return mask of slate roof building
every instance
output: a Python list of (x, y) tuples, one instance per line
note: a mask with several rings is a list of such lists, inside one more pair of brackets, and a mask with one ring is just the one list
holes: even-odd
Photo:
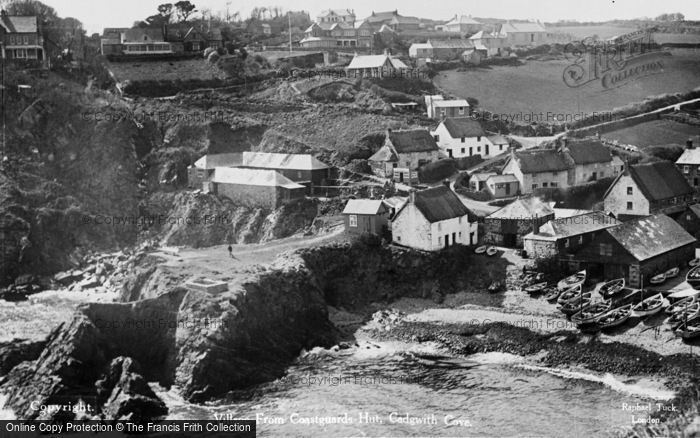
[(597, 140), (588, 140), (570, 143), (564, 140), (563, 144), (551, 149), (541, 149), (521, 151), (512, 151), (511, 156), (503, 169), (503, 173), (513, 174), (519, 179), (521, 192), (525, 194), (532, 193), (539, 188), (566, 188), (580, 185), (603, 178), (617, 176), (622, 170), (624, 166), (621, 160), (610, 153), (609, 149)]
[(213, 174), (216, 167), (236, 167), (241, 165), (243, 161), (242, 157), (242, 153), (224, 153), (222, 154), (208, 154), (203, 156), (192, 165), (188, 166), (187, 170), (188, 176), (188, 187), (193, 188), (201, 189), (204, 183), (208, 182)]
[(478, 241), (477, 220), (475, 215), (465, 206), (454, 192), (445, 186), (440, 186), (429, 189), (410, 193), (408, 201), (396, 212), (391, 224), (393, 241), (398, 244), (426, 251), (436, 251), (456, 244), (467, 245), (476, 245)]
[(700, 190), (700, 150), (695, 147), (692, 139), (689, 139), (686, 143), (686, 148), (676, 162), (676, 165), (683, 174), (691, 187), (693, 187), (696, 191)]
[(237, 168), (217, 167), (211, 179), (208, 184), (210, 192), (220, 196), (230, 198), (235, 204), (255, 208), (261, 208), (274, 209), (282, 205), (304, 198), (306, 191), (304, 186), (294, 182), (273, 170), (268, 170)]
[[(431, 132), (442, 151), (449, 157), (459, 158), (470, 156), (479, 155), (483, 158), (490, 158), (505, 152), (508, 150), (508, 141), (500, 136), (488, 136), (479, 122), (468, 117), (449, 117), (440, 122), (435, 130)], [(437, 101), (433, 103), (439, 114), (443, 108), (438, 105), (443, 102), (454, 102), (452, 101)], [(493, 143), (492, 138), (497, 141), (497, 145)]]
[(388, 228), (388, 223), (391, 210), (382, 200), (356, 199), (350, 199), (347, 203), (342, 213), (343, 214), (345, 227), (346, 232), (353, 234), (365, 234), (382, 235)]
[(331, 167), (317, 159), (313, 155), (307, 154), (293, 154), (258, 152), (249, 152), (247, 151), (242, 153), (242, 160), (241, 167), (259, 169), (267, 169), (276, 171), (293, 181), (309, 187), (325, 185), (330, 176)]
[(525, 250), (529, 258), (565, 257), (572, 255), (581, 247), (595, 238), (604, 229), (618, 225), (622, 223), (602, 212), (595, 211), (574, 216), (553, 219), (523, 237)]
[(387, 77), (396, 77), (396, 75), (402, 75), (409, 68), (402, 61), (397, 58), (392, 57), (385, 53), (382, 55), (355, 55), (346, 69), (346, 75), (349, 77), (372, 77), (376, 78)]
[(591, 277), (601, 277), (606, 280), (623, 277), (631, 287), (646, 286), (650, 278), (671, 268), (683, 266), (694, 257), (696, 239), (682, 228), (676, 221), (663, 214), (658, 214), (626, 222), (616, 226), (607, 228), (580, 249), (574, 257), (579, 263), (579, 267), (585, 267)]
[(368, 161), (373, 173), (380, 177), (391, 178), (400, 182), (413, 182), (418, 180), (417, 169), (421, 166), (437, 160), (443, 157), (434, 139), (426, 129), (415, 129), (411, 130), (387, 130), (385, 143)]
[(35, 63), (43, 66), (47, 59), (44, 46), (44, 40), (40, 29), (38, 16), (25, 16), (9, 15), (4, 9), (0, 11), (0, 58), (7, 60), (12, 63)]
[(615, 180), (604, 196), (604, 209), (612, 213), (620, 220), (660, 213), (673, 215), (682, 212), (688, 203), (694, 202), (694, 191), (678, 168), (673, 163), (666, 161), (660, 161), (652, 163), (630, 166), (620, 175)]
[(518, 199), (486, 217), (484, 221), (484, 241), (493, 245), (523, 248), (523, 236), (531, 232), (536, 231), (544, 224), (555, 217), (553, 209), (547, 204), (535, 197), (528, 197)]

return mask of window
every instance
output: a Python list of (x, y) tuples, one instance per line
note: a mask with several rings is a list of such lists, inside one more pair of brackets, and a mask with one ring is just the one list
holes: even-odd
[(564, 240), (564, 246), (565, 248), (569, 248), (570, 244), (570, 242), (568, 238)]
[(601, 243), (599, 249), (600, 255), (603, 256), (612, 256), (612, 244), (609, 244)]
[(28, 45), (29, 43), (29, 37), (27, 36), (23, 36), (23, 44)]
[(462, 115), (464, 114), (464, 107), (459, 107), (459, 114)]
[(477, 148), (477, 153), (480, 153), (481, 152), (481, 148), (479, 145)]
[(437, 143), (438, 142), (440, 141), (439, 136), (440, 135), (434, 135), (434, 139)]
[(477, 136), (477, 142), (480, 142), (481, 138), (481, 136)]
[(461, 143), (465, 143), (465, 137), (461, 137)]
[(26, 50), (27, 49), (18, 49), (15, 51), (15, 55), (17, 59), (18, 58), (22, 59), (27, 57)]
[[(464, 154), (465, 152), (465, 148), (461, 148), (461, 153)], [(696, 184), (697, 186), (697, 183)]]
[(552, 187), (557, 187), (558, 185), (559, 184), (555, 182), (551, 182), (550, 185)]
[(548, 187), (548, 183), (546, 182), (545, 181), (542, 185), (543, 188), (547, 188)]
[(690, 174), (690, 166), (686, 165), (684, 165), (683, 168), (684, 173), (688, 174), (689, 172)]
[(411, 163), (410, 159), (409, 161), (408, 159), (405, 163), (406, 167), (409, 167), (410, 169)]
[(633, 193), (633, 187), (627, 187), (627, 195), (632, 195)]
[(442, 229), (441, 223), (436, 224), (438, 225), (437, 227), (438, 231), (441, 231)]
[(631, 202), (627, 202), (627, 210), (633, 210), (633, 203)]
[(357, 227), (357, 215), (349, 215), (349, 226), (352, 227)]
[(401, 242), (401, 237), (399, 236), (396, 237), (397, 242)]
[(444, 116), (446, 115), (446, 109), (442, 108), (444, 109), (441, 109), (441, 115)]
[(438, 245), (441, 246), (442, 246), (442, 237), (439, 237), (438, 240)]
[(696, 176), (693, 180), (693, 185), (697, 187), (699, 184), (699, 180)]
[(537, 184), (532, 184), (532, 189), (534, 189), (532, 190), (537, 189), (538, 185), (537, 187)]
[(9, 44), (11, 44), (11, 45), (15, 43), (15, 37), (11, 35), (9, 38)]
[(462, 217), (459, 217), (458, 219), (458, 223), (461, 224), (462, 224)]
[(583, 235), (580, 235), (578, 240), (578, 244), (580, 245), (583, 244)]
[(397, 168), (397, 163), (394, 163), (392, 164), (393, 168)]

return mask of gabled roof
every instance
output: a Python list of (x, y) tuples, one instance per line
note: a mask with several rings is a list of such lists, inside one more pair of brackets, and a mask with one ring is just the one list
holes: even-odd
[(535, 217), (539, 218), (550, 215), (554, 215), (554, 211), (545, 203), (535, 197), (528, 197), (526, 198), (521, 198), (507, 205), (488, 216), (489, 219), (517, 219), (519, 220), (535, 218)]
[(380, 162), (398, 162), (398, 156), (396, 152), (392, 147), (387, 144), (385, 144), (367, 160), (369, 161)]
[(37, 16), (25, 16), (5, 15), (0, 16), (0, 25), (9, 33), (38, 33), (38, 21)]
[(256, 152), (243, 152), (243, 161), (242, 166), (247, 167), (274, 169), (303, 170), (327, 169), (331, 167), (320, 161), (311, 155), (307, 154), (288, 154), (278, 153)]
[[(125, 31), (124, 42), (143, 42), (148, 41), (165, 42), (163, 37), (163, 33), (161, 29), (134, 28)], [(147, 40), (143, 38), (145, 37), (149, 38)]]
[(541, 23), (535, 22), (525, 22), (521, 23), (506, 23), (502, 25), (501, 32), (511, 33), (528, 32), (546, 32), (545, 27)]
[(622, 223), (600, 211), (595, 211), (579, 215), (551, 220), (541, 226), (538, 233), (530, 233), (524, 237), (545, 240), (557, 240), (588, 233), (616, 226)]
[(426, 152), (438, 150), (439, 149), (435, 140), (426, 129), (414, 129), (412, 130), (396, 130), (388, 132), (388, 139), (391, 144), (398, 153)]
[(273, 170), (252, 169), (238, 168), (216, 167), (211, 182), (225, 184), (248, 185), (274, 187), (282, 187), (288, 189), (305, 189), (302, 185), (294, 182)]
[(395, 33), (395, 31), (385, 24), (384, 24), (379, 28), (378, 32), (381, 33)]
[(482, 24), (474, 19), (470, 16), (462, 15), (458, 17), (457, 16), (447, 23), (445, 24), (447, 25), (462, 24)]
[(548, 172), (556, 172), (565, 170), (569, 167), (563, 154), (553, 149), (542, 149), (538, 150), (532, 150), (515, 152), (514, 154), (522, 172), (526, 174)]
[(213, 169), (217, 167), (232, 167), (239, 166), (242, 162), (242, 153), (224, 153), (220, 154), (206, 154), (194, 163), (194, 167), (202, 169)]
[(519, 183), (519, 180), (512, 174), (505, 174), (501, 175), (496, 175), (490, 176), (487, 180), (487, 182), (490, 181), (494, 183), (515, 183), (513, 182)]
[(688, 206), (688, 209), (693, 212), (693, 213), (696, 217), (700, 218), (700, 204), (693, 204)]
[(637, 260), (642, 261), (654, 257), (695, 242), (695, 238), (684, 230), (676, 221), (663, 214), (658, 214), (637, 220), (626, 222), (614, 227), (609, 228), (605, 231)]
[(433, 101), (433, 107), (469, 107), (469, 106), (468, 102), (464, 99), (460, 99), (446, 100), (440, 99), (442, 100), (437, 100)]
[(478, 181), (476, 182), (484, 181), (488, 180), (491, 176), (498, 175), (494, 172), (486, 172), (482, 173), (475, 173), (470, 176), (470, 182), (473, 181)]
[(342, 214), (374, 215), (386, 211), (386, 206), (382, 200), (356, 199), (352, 199), (347, 202)]
[(587, 140), (568, 144), (567, 147), (569, 154), (577, 165), (582, 165), (596, 163), (609, 163), (612, 159), (612, 155), (607, 147), (597, 140)]
[(659, 161), (659, 162), (630, 166), (628, 170), (629, 174), (647, 199), (653, 201), (662, 200), (675, 197), (688, 195), (693, 193), (693, 189), (679, 170), (674, 164), (668, 161)]
[(685, 149), (681, 155), (676, 162), (677, 165), (700, 165), (700, 149), (696, 148), (691, 149)]
[(408, 67), (397, 58), (393, 58), (387, 55), (357, 55), (352, 60), (350, 64), (347, 68), (352, 69), (381, 68), (388, 62), (396, 69), (405, 69)]
[(444, 49), (461, 49), (474, 48), (474, 42), (468, 39), (449, 39), (447, 40), (440, 40), (430, 41), (430, 43), (433, 48)]
[(442, 123), (452, 138), (459, 138), (466, 137), (468, 138), (485, 136), (485, 132), (478, 121), (468, 118), (446, 118)]
[[(416, 192), (415, 193), (415, 206), (430, 223), (466, 216), (470, 222), (475, 220), (474, 214), (466, 207), (455, 193), (446, 186), (442, 185), (436, 187)], [(408, 203), (396, 214), (398, 216)]]
[(398, 10), (393, 10), (395, 11), (377, 12), (372, 11), (372, 14), (364, 20), (371, 23), (389, 20), (396, 15), (398, 15)]
[(420, 22), (419, 18), (410, 16), (408, 16), (394, 15), (390, 21), (391, 24), (419, 24)]

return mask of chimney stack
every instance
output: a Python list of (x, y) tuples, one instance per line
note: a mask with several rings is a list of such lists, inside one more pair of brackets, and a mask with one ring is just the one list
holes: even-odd
[(693, 141), (692, 138), (689, 138), (686, 142), (686, 149), (694, 149)]
[(532, 230), (533, 234), (538, 234), (540, 228), (538, 224), (538, 217), (536, 214), (532, 222)]

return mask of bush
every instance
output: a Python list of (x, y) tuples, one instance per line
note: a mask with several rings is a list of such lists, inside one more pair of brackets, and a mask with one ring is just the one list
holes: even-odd
[(484, 161), (480, 154), (467, 157), (463, 157), (455, 159), (457, 166), (458, 170), (464, 170), (469, 169), (483, 162)]
[(425, 183), (434, 183), (450, 177), (459, 171), (455, 159), (444, 159), (431, 163), (427, 164), (419, 168), (418, 173), (420, 182)]
[(481, 202), (486, 202), (492, 200), (492, 197), (490, 193), (484, 189), (484, 190), (474, 192), (476, 191), (461, 189), (456, 192), (470, 199)]
[(684, 148), (678, 145), (665, 145), (661, 146), (652, 146), (645, 149), (644, 152), (650, 155), (666, 161), (676, 162), (683, 152)]

